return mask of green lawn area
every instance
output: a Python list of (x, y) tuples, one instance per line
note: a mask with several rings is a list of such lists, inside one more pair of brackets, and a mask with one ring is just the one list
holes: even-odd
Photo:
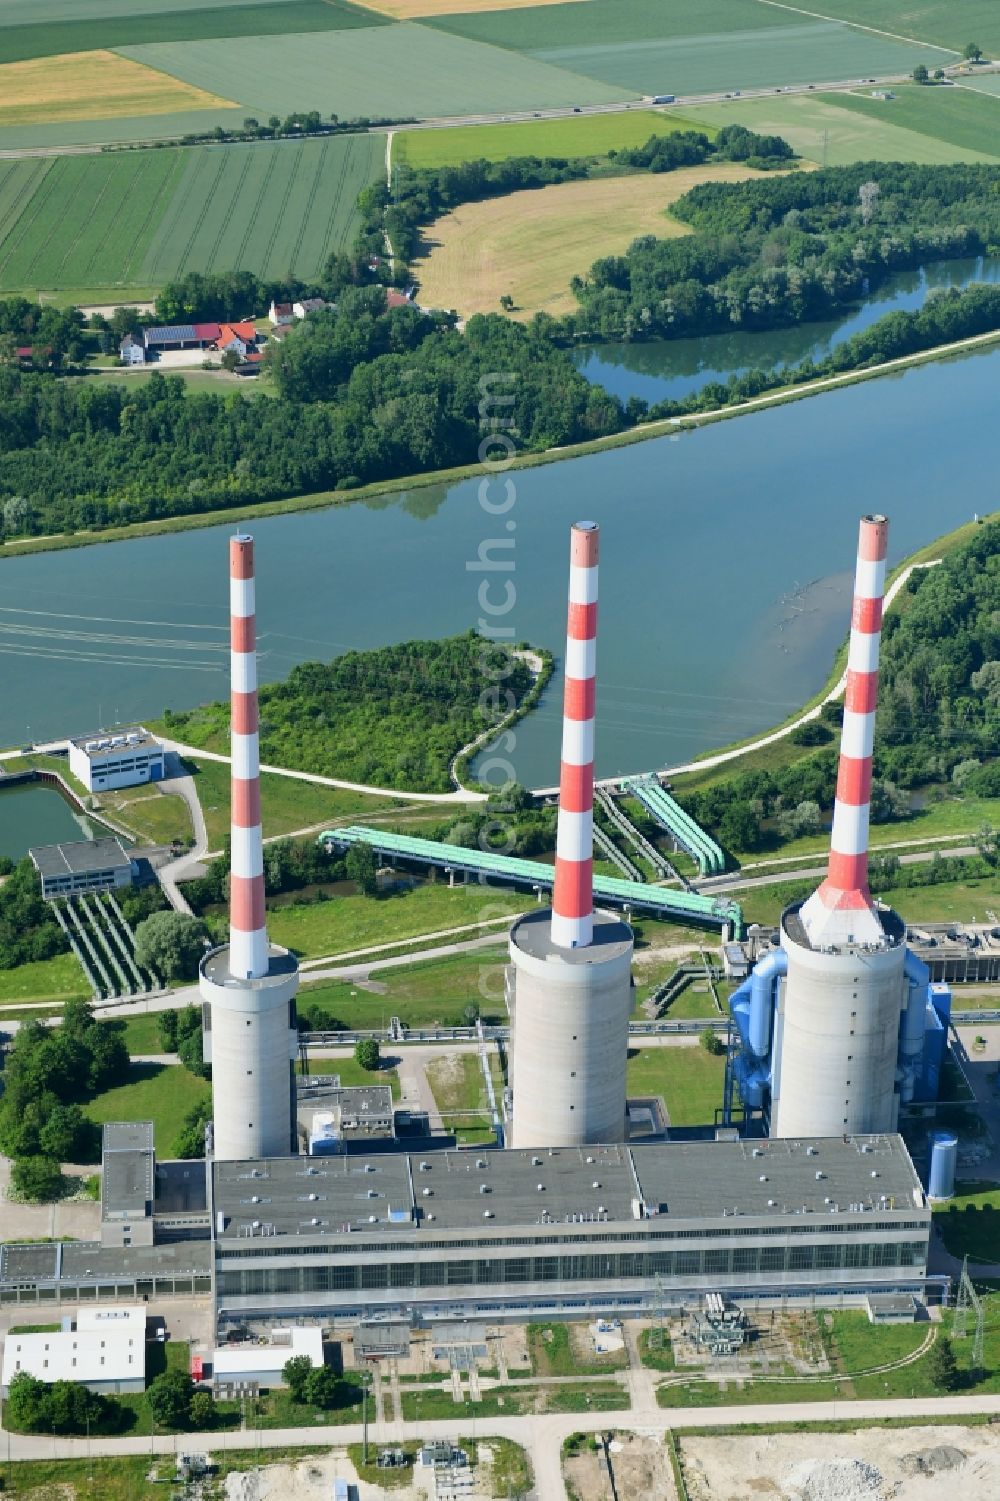
[[(333, 788), (328, 788), (290, 778), (264, 773), (261, 777), (261, 797), (264, 838), (287, 834), (295, 830), (347, 819), (364, 822), (374, 814), (383, 813), (406, 806), (405, 799), (371, 796)], [(230, 797), (230, 769), (228, 764), (193, 759), (185, 764), (194, 772), (196, 787), (206, 821), (210, 850), (220, 849), (229, 831)]]
[(170, 792), (168, 783), (165, 791), (154, 785), (126, 788), (114, 792), (100, 794), (96, 800), (98, 810), (103, 811), (144, 842), (167, 845), (174, 841), (183, 842), (193, 837), (191, 817), (186, 802), (178, 794)]
[[(879, 893), (880, 898), (890, 904), (910, 923), (983, 920), (987, 907), (995, 911), (999, 901), (995, 878), (981, 880), (948, 882), (924, 887), (904, 887)], [(817, 886), (816, 878), (797, 882), (782, 882), (732, 893), (742, 905), (746, 923), (776, 924), (785, 905), (808, 895)]]
[[(1000, 799), (979, 798), (972, 795), (957, 797), (948, 795), (943, 801), (933, 802), (904, 818), (871, 825), (870, 846), (873, 852), (890, 845), (898, 845), (951, 835), (973, 837), (985, 823), (995, 828), (1000, 824)], [(794, 858), (811, 855), (825, 855), (829, 847), (829, 829), (823, 832), (782, 842), (764, 852), (736, 852), (741, 864), (775, 858)]]
[(377, 898), (354, 895), (338, 896), (328, 901), (299, 906), (270, 904), (267, 921), (272, 941), (294, 950), (301, 957), (322, 957), (400, 940), (477, 922), (486, 911), (489, 918), (525, 911), (531, 904), (531, 897), (501, 889), (475, 886), (449, 888), (443, 881)]
[(39, 770), (49, 770), (60, 776), (70, 788), (84, 798), (90, 798), (86, 788), (73, 774), (69, 768), (68, 755), (58, 755), (32, 754), (23, 758), (18, 758), (18, 769), (33, 767)]
[(725, 1065), (724, 1056), (710, 1054), (698, 1044), (692, 1045), (664, 1045), (630, 1051), (627, 1072), (628, 1097), (660, 1096), (664, 1098), (672, 1126), (711, 1125), (722, 1102)]
[(629, 1362), (625, 1350), (598, 1356), (591, 1351), (589, 1358), (582, 1358), (577, 1351), (585, 1344), (589, 1345), (590, 1337), (585, 1325), (573, 1326), (573, 1332), (578, 1338), (575, 1346), (572, 1340), (570, 1326), (563, 1324), (529, 1324), (527, 1331), (528, 1345), (534, 1374), (541, 1377), (598, 1375), (626, 1368)]
[(971, 1260), (984, 1264), (1000, 1262), (1000, 1186), (977, 1181), (963, 1182), (959, 1181), (953, 1200), (934, 1207), (936, 1227), (940, 1230), (948, 1252), (957, 1257), (968, 1255)]
[(48, 959), (20, 965), (12, 969), (0, 969), (0, 1004), (11, 1004), (19, 1002), (62, 1002), (71, 997), (90, 997), (91, 991), (80, 964), (72, 953), (63, 953)]
[(159, 1013), (146, 1013), (128, 1017), (125, 1021), (125, 1042), (131, 1055), (142, 1054), (158, 1054), (164, 1051), (158, 1028)]
[(478, 1053), (465, 1052), (448, 1054), (431, 1060), (424, 1071), (441, 1115), (473, 1111), (482, 1111), (487, 1102), (486, 1088)]
[(351, 1087), (360, 1085), (387, 1084), (391, 1086), (395, 1099), (399, 1099), (399, 1080), (396, 1068), (384, 1066), (375, 1072), (370, 1072), (362, 1068), (351, 1054), (336, 1058), (309, 1058), (309, 1071), (310, 1075), (329, 1074), (339, 1075), (342, 1087)]
[(872, 98), (869, 93), (841, 93), (836, 96), (839, 106), (870, 117), (874, 116), (968, 151), (1000, 153), (1000, 101), (986, 94), (956, 86), (905, 85), (894, 88), (896, 98), (888, 102)]
[(671, 111), (645, 110), (626, 113), (459, 127), (438, 130), (398, 131), (393, 140), (393, 160), (421, 169), (453, 165), (475, 159), (498, 161), (517, 156), (559, 157), (604, 156), (610, 151), (643, 145), (652, 136), (699, 129), (714, 137), (715, 128)]
[(343, 980), (304, 984), (298, 995), (299, 1012), (308, 1016), (314, 1027), (328, 1026), (330, 1018), (341, 1021), (347, 1029), (379, 1027), (394, 1014), (410, 1027), (467, 1025), (466, 1007), (478, 1004), (482, 1017), (504, 1018), (503, 973), (506, 956), (506, 935), (499, 935), (496, 947), (376, 972), (372, 979), (386, 990), (375, 993)]
[(99, 1126), (109, 1121), (138, 1120), (151, 1120), (154, 1125), (157, 1150), (163, 1156), (170, 1156), (173, 1141), (182, 1123), (184, 1115), (196, 1104), (210, 1095), (210, 1085), (183, 1067), (154, 1064), (133, 1064), (130, 1069), (129, 1082), (98, 1095), (84, 1107), (84, 1114)]
[(611, 1382), (595, 1382), (545, 1387), (533, 1387), (526, 1382), (516, 1386), (487, 1392), (479, 1402), (454, 1403), (450, 1393), (438, 1388), (402, 1392), (403, 1418), (407, 1421), (427, 1421), (440, 1419), (493, 1417), (549, 1412), (619, 1411), (629, 1409), (629, 1396), (622, 1386)]

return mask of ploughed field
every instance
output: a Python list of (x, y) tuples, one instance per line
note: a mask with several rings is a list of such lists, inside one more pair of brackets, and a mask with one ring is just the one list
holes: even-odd
[(265, 276), (280, 276), (290, 270), (305, 278), (318, 272), (330, 251), (350, 245), (357, 230), (356, 201), (360, 189), (379, 174), (384, 150), (381, 137), (358, 135), (297, 141), (0, 161), (0, 290), (121, 289), (156, 286), (185, 272), (244, 268)]

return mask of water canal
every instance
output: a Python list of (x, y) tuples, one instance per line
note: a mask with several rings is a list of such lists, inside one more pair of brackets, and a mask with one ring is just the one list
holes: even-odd
[[(938, 363), (684, 434), (516, 473), (516, 502), (505, 519), (487, 516), (477, 501), (477, 482), (258, 521), (258, 613), (263, 678), (282, 678), (296, 662), (415, 637), (439, 637), (477, 625), (477, 592), (484, 575), (469, 568), (489, 538), (513, 538), (515, 602), (504, 621), (515, 635), (562, 650), (568, 524), (594, 516), (603, 525), (597, 770), (605, 775), (670, 764), (778, 721), (819, 687), (846, 629), (857, 517), (863, 509), (882, 508), (892, 516), (890, 555), (895, 561), (977, 513), (997, 508), (995, 413), (1000, 371), (999, 350)], [(228, 658), (227, 535), (223, 527), (0, 561), (0, 745), (78, 732), (226, 695)], [(559, 754), (558, 678), (540, 710), (517, 728), (514, 768), (529, 786), (555, 781)]]

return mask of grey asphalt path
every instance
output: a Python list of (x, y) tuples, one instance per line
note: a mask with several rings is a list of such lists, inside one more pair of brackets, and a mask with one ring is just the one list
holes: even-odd
[[(382, 1419), (370, 1426), (370, 1440), (379, 1445), (421, 1438), (485, 1439), (490, 1435), (508, 1438), (528, 1449), (535, 1475), (534, 1501), (567, 1501), (561, 1470), (561, 1444), (572, 1432), (600, 1432), (609, 1429), (663, 1436), (668, 1427), (676, 1431), (692, 1431), (719, 1426), (744, 1427), (763, 1424), (824, 1422), (877, 1423), (888, 1418), (916, 1424), (926, 1418), (944, 1419), (967, 1415), (1000, 1416), (1000, 1395), (930, 1398), (744, 1405), (728, 1407), (666, 1409), (645, 1405), (615, 1413), (554, 1414), (404, 1423)], [(85, 1459), (89, 1453), (106, 1456), (177, 1452), (178, 1437), (96, 1438), (85, 1440), (11, 1434), (4, 1437), (0, 1451), (12, 1460)], [(228, 1450), (259, 1446), (263, 1450), (329, 1445), (338, 1448), (363, 1441), (361, 1424), (343, 1426), (237, 1432), (212, 1440), (199, 1436), (199, 1450), (223, 1456)]]
[[(191, 908), (179, 888), (179, 882), (193, 877), (196, 873), (195, 867), (202, 861), (208, 850), (207, 828), (193, 776), (187, 774), (172, 774), (169, 779), (169, 791), (184, 798), (191, 815), (195, 842), (193, 847), (178, 858), (162, 867), (158, 873), (163, 889), (174, 910), (191, 916)], [(179, 764), (175, 755), (170, 758), (174, 772), (179, 772)]]

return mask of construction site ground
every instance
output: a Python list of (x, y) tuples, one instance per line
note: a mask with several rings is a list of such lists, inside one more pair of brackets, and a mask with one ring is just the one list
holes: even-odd
[(994, 1501), (1000, 1494), (1000, 1442), (993, 1426), (955, 1426), (898, 1428), (868, 1427), (849, 1433), (810, 1432), (755, 1435), (744, 1433), (722, 1436), (685, 1435), (677, 1440), (690, 1501), (861, 1501), (939, 1501), (950, 1496), (964, 1501)]

